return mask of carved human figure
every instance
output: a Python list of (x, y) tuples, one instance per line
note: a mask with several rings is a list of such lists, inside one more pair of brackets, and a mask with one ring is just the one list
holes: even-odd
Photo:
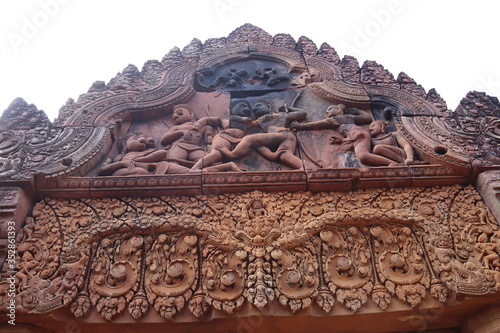
[(395, 166), (399, 164), (399, 163), (386, 157), (372, 153), (371, 150), (371, 136), (369, 132), (362, 128), (358, 126), (354, 125), (349, 130), (346, 137), (342, 140), (341, 145), (344, 146), (352, 147), (356, 156), (362, 164), (370, 166)]
[(236, 88), (239, 86), (243, 85), (244, 81), (244, 77), (247, 75), (247, 71), (243, 69), (238, 69), (232, 68), (234, 69), (230, 69), (226, 76), (217, 76), (213, 83), (209, 85), (210, 88), (214, 88), (218, 86), (221, 86), (231, 88)]
[(154, 149), (154, 140), (143, 135), (132, 135), (127, 140), (122, 153), (106, 163), (98, 170), (98, 175), (105, 176), (109, 175), (116, 176), (127, 176), (153, 174), (167, 174), (186, 173), (189, 169), (183, 166), (165, 161), (168, 153), (164, 150), (160, 150)]
[(365, 111), (355, 108), (347, 108), (345, 104), (329, 105), (325, 112), (326, 118), (321, 120), (307, 123), (302, 123), (294, 122), (290, 124), (290, 128), (295, 131), (302, 130), (317, 130), (332, 129), (336, 131), (332, 135), (332, 139), (334, 143), (339, 143), (345, 138), (338, 130), (342, 124), (352, 124), (361, 125), (370, 123), (372, 121), (372, 117)]
[(264, 116), (271, 114), (272, 107), (271, 103), (269, 99), (260, 99), (262, 100), (257, 100), (253, 105), (251, 109), (251, 113), (252, 112), (255, 119), (258, 119)]
[(371, 136), (371, 140), (373, 148), (373, 153), (387, 158), (399, 164), (411, 165), (414, 161), (414, 153), (413, 148), (410, 144), (400, 133), (396, 132), (387, 133), (385, 129), (385, 122), (378, 120), (373, 122), (370, 124), (369, 131)]
[[(289, 129), (282, 127), (270, 127), (266, 133), (251, 134), (244, 137), (241, 140), (232, 151), (223, 145), (217, 145), (214, 147), (227, 157), (232, 160), (239, 158), (247, 154), (252, 147), (253, 147), (263, 156), (273, 161), (278, 160), (282, 163), (289, 166), (294, 169), (302, 169), (303, 167), (301, 159), (294, 155), (296, 144), (296, 137)], [(272, 151), (270, 147), (277, 147), (275, 151)]]
[(35, 274), (35, 268), (39, 266), (40, 264), (32, 254), (31, 252), (25, 251), (21, 258), (21, 262), (17, 264), (16, 268), (17, 268), (16, 278), (18, 279), (19, 283), (20, 289), (23, 290), (28, 287), (28, 282)]
[(289, 81), (291, 78), (287, 75), (278, 75), (276, 69), (272, 68), (258, 68), (255, 72), (253, 79), (261, 80), (263, 84), (265, 84), (270, 87), (274, 86), (280, 83), (285, 81)]
[(49, 295), (53, 297), (63, 296), (63, 302), (66, 303), (70, 302), (72, 299), (71, 295), (71, 291), (75, 292), (78, 285), (78, 281), (85, 267), (85, 263), (86, 263), (89, 257), (83, 251), (80, 255), (82, 256), (78, 261), (70, 263), (65, 263), (60, 266), (57, 271), (57, 277), (51, 281), (49, 280), (50, 285), (47, 289), (43, 291), (46, 296)]
[(265, 205), (259, 200), (254, 200), (248, 208), (248, 216), (249, 218), (247, 222), (243, 224), (243, 230), (251, 239), (251, 243), (255, 245), (262, 245), (266, 237), (271, 233), (276, 235), (280, 233), (278, 230), (279, 228), (279, 223), (274, 217), (268, 216), (268, 212)]
[[(246, 135), (241, 140), (231, 152), (227, 145), (214, 145), (215, 149), (219, 150), (222, 154), (231, 160), (239, 158), (247, 154), (253, 146), (262, 156), (274, 161), (278, 160), (282, 163), (289, 166), (294, 169), (302, 169), (302, 161), (294, 155), (297, 141), (295, 136), (288, 128), (282, 126), (291, 123), (291, 121), (302, 120), (307, 116), (306, 112), (292, 107), (283, 106), (280, 110), (282, 112), (272, 112), (272, 105), (269, 100), (258, 100), (252, 109), (253, 115), (258, 118), (252, 123), (257, 123), (264, 132)], [(274, 126), (274, 124), (280, 124), (281, 126)]]
[(249, 213), (249, 217), (252, 219), (256, 218), (260, 216), (263, 216), (267, 215), (267, 211), (260, 200), (257, 200), (252, 203), (248, 212)]
[[(175, 125), (170, 128), (161, 138), (160, 143), (165, 146), (172, 145), (168, 149), (168, 158), (172, 161), (190, 161), (195, 162), (202, 158), (205, 153), (203, 149), (200, 145), (204, 135), (211, 137), (211, 128), (201, 127), (194, 131), (193, 129), (194, 119), (193, 113), (189, 106), (183, 104), (181, 105), (176, 105), (173, 110), (172, 119)], [(207, 141), (211, 141), (210, 137)]]
[[(227, 117), (204, 117), (198, 120), (192, 127), (193, 131), (198, 131), (202, 128), (208, 126), (221, 128), (223, 130), (215, 135), (212, 142), (212, 147), (219, 146), (223, 146), (229, 149), (236, 145), (250, 129), (259, 125), (250, 118), (251, 114), (251, 110), (249, 102), (245, 100), (236, 100), (231, 107), (231, 116)], [(224, 157), (220, 150), (212, 148), (210, 152), (195, 163), (191, 170), (193, 171), (197, 171), (215, 164), (222, 161)], [(234, 171), (243, 171), (234, 164), (230, 164), (234, 167)]]
[[(370, 114), (363, 110), (355, 108), (347, 108), (347, 106), (343, 104), (329, 105), (325, 112), (325, 119), (320, 120), (307, 123), (299, 123), (295, 121), (290, 124), (290, 128), (294, 131), (313, 130), (325, 130), (329, 129), (333, 130), (329, 140), (331, 144), (342, 144), (345, 137), (342, 125), (351, 124), (361, 125), (370, 123), (373, 120)], [(331, 167), (341, 166), (339, 165), (349, 164), (347, 161), (351, 160), (349, 151), (351, 147), (349, 144), (345, 143), (336, 149), (336, 159)], [(324, 167), (324, 162), (310, 154), (303, 146), (303, 153), (313, 162), (320, 167)]]
[(491, 269), (496, 270), (500, 269), (500, 257), (497, 252), (498, 247), (496, 243), (488, 242), (488, 236), (486, 233), (482, 233), (478, 238), (475, 246), (477, 250), (481, 253), (482, 261), (483, 259), (483, 264), (486, 269)]
[(307, 112), (303, 110), (290, 106), (286, 104), (279, 108), (278, 112), (273, 112), (272, 102), (268, 99), (262, 99), (255, 102), (252, 108), (252, 112), (257, 122), (264, 132), (271, 126), (278, 127), (289, 127), (290, 124), (299, 121), (303, 120), (307, 117)]

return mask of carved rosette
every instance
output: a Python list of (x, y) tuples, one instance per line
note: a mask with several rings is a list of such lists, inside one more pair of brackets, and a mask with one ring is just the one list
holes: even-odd
[[(125, 313), (138, 320), (151, 310), (168, 320), (174, 320), (180, 312), (189, 311), (196, 318), (202, 318), (210, 311), (238, 312), (245, 302), (260, 309), (279, 304), (296, 314), (315, 305), (328, 313), (339, 305), (355, 312), (372, 301), (383, 311), (396, 299), (416, 309), (428, 296), (444, 303), (460, 294), (475, 295), (494, 293), (500, 285), (500, 229), (474, 189), (470, 187), (451, 186), (445, 187), (357, 191), (349, 193), (268, 193), (256, 191), (251, 193), (181, 197), (66, 200), (47, 199), (37, 204), (18, 237), (17, 302), (19, 312), (44, 313), (66, 306), (78, 318), (96, 310), (108, 322)], [(8, 295), (2, 295), (1, 303), (5, 306)]]
[(317, 258), (317, 248), (310, 240), (302, 246), (289, 251), (274, 250), (271, 254), (272, 258), (277, 261), (277, 265), (276, 280), (277, 293), (279, 303), (283, 306), (288, 306), (293, 314), (302, 309), (306, 309), (310, 307), (314, 299), (318, 293), (318, 288), (320, 280), (318, 271), (319, 265)]
[(227, 313), (232, 313), (240, 308), (244, 301), (245, 279), (244, 277), (247, 266), (247, 253), (241, 250), (228, 252), (218, 249), (212, 245), (207, 244), (207, 260), (204, 260), (204, 264), (202, 268), (203, 276), (203, 295), (206, 295), (206, 301), (216, 309), (224, 311)]

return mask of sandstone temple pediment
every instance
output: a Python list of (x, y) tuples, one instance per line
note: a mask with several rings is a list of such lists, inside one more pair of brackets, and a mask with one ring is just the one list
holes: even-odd
[(396, 77), (373, 60), (360, 64), (352, 56), (341, 57), (326, 43), (318, 47), (305, 36), (296, 41), (286, 33), (273, 36), (247, 23), (226, 37), (200, 41), (196, 39), (181, 50), (174, 48), (160, 61), (147, 61), (140, 71), (131, 64), (107, 83), (98, 80), (76, 101), (69, 99), (53, 123), (42, 111), (18, 98), (0, 117), (0, 263), (4, 261), (0, 291), (0, 312), (10, 314), (14, 303), (17, 324), (39, 326), (40, 332), (55, 332), (62, 324), (70, 331), (106, 331), (120, 328), (183, 331), (204, 327), (215, 331), (238, 326), (240, 330), (283, 331), (301, 322), (319, 332), (336, 321), (340, 331), (373, 331), (370, 323), (373, 319), (389, 321), (376, 332), (417, 331), (424, 329), (473, 330), (475, 321), (462, 322), (465, 316), (500, 301), (498, 290), (500, 286), (500, 104), (497, 98), (471, 91), (453, 112), (434, 89), (428, 91), (403, 72)]

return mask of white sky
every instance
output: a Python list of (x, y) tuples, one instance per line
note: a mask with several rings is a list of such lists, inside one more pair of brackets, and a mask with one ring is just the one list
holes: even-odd
[(174, 45), (182, 49), (195, 37), (203, 41), (209, 38), (224, 37), (244, 23), (251, 23), (262, 28), (272, 35), (279, 33), (288, 33), (296, 39), (303, 35), (313, 40), (318, 46), (327, 41), (343, 57), (346, 53), (355, 56), (361, 64), (366, 60), (376, 60), (396, 76), (402, 70), (428, 90), (435, 87), (453, 111), (469, 90), (480, 90), (494, 96), (500, 96), (500, 50), (498, 39), (500, 28), (500, 2), (493, 0), (459, 1), (421, 0), (308, 0), (304, 1), (286, 0), (139, 0), (1, 0), (0, 8), (0, 111), (6, 109), (14, 98), (21, 97), (45, 111), (51, 119), (57, 117), (59, 108), (71, 97), (76, 100), (79, 95), (86, 92), (93, 82), (99, 80), (108, 81), (129, 64), (134, 64), (140, 69), (147, 60), (154, 59), (160, 60)]

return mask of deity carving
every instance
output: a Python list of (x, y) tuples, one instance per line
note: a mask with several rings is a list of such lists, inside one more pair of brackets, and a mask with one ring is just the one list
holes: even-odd
[(278, 74), (276, 69), (274, 68), (259, 68), (255, 70), (255, 75), (251, 78), (254, 80), (259, 80), (264, 84), (270, 87), (276, 86), (277, 85), (281, 82), (286, 81), (290, 81), (291, 77), (288, 75), (282, 75)]
[[(249, 130), (257, 126), (257, 124), (253, 121), (251, 113), (250, 104), (244, 100), (238, 100), (233, 103), (231, 107), (231, 115), (224, 117), (206, 117), (199, 119), (193, 127), (197, 129), (208, 125), (213, 127), (217, 127), (222, 130), (213, 137), (211, 151), (200, 159), (192, 168), (192, 170), (199, 170), (203, 168), (209, 167), (218, 162), (223, 161), (223, 155), (219, 149), (214, 149), (214, 147), (221, 147), (231, 148), (241, 140)], [(242, 171), (237, 167), (235, 167), (236, 171)]]
[(400, 133), (396, 132), (387, 133), (385, 129), (385, 123), (382, 121), (375, 121), (370, 124), (369, 130), (371, 137), (373, 153), (395, 162), (384, 161), (390, 165), (394, 163), (409, 165), (414, 162), (414, 152), (412, 147), (410, 144)]
[(292, 71), (281, 63), (277, 63), (269, 60), (259, 59), (255, 59), (251, 61), (237, 62), (233, 64), (229, 64), (213, 69), (202, 69), (197, 75), (197, 84), (201, 90), (216, 90), (239, 91), (245, 90), (256, 91), (278, 89), (286, 89), (292, 87), (303, 86), (308, 80), (308, 74), (301, 71), (298, 73)]
[[(254, 44), (245, 39), (241, 45), (249, 43), (243, 53), (222, 52), (220, 48), (234, 47), (232, 37), (219, 44), (215, 39), (203, 46), (198, 40), (184, 50), (173, 51), (161, 62), (148, 62), (143, 72), (130, 65), (107, 84), (98, 81), (79, 101), (69, 101), (62, 112), (60, 127), (52, 128), (42, 112), (22, 101), (15, 102), (2, 120), (0, 146), (0, 177), (9, 178), (24, 177), (38, 167), (46, 174), (71, 174), (75, 175), (129, 177), (209, 171), (254, 172), (307, 170), (312, 171), (345, 168), (400, 167), (424, 163), (446, 167), (465, 175), (470, 164), (461, 148), (455, 147), (445, 127), (457, 132), (461, 129), (459, 144), (465, 151), (491, 164), (497, 160), (498, 124), (497, 103), (494, 99), (475, 93), (469, 94), (462, 104), (460, 113), (443, 122), (440, 118), (448, 115), (445, 103), (434, 90), (427, 92), (403, 72), (397, 79), (380, 65), (372, 61), (359, 66), (356, 59), (346, 56), (342, 61), (333, 49), (325, 45), (318, 49), (309, 39), (303, 38), (296, 44), (282, 35)], [(153, 138), (154, 144), (140, 150), (125, 150), (128, 136), (133, 134)], [(366, 134), (375, 120), (387, 122), (386, 132), (374, 123), (371, 130), (383, 131), (370, 137), (370, 145)], [(485, 154), (474, 148), (479, 145), (493, 153)], [(257, 27), (245, 26), (243, 30), (260, 31)], [(390, 117), (380, 110), (393, 108)], [(24, 151), (40, 151), (40, 154), (23, 154)], [(238, 105), (246, 101), (248, 110)], [(256, 39), (268, 34), (257, 32)], [(482, 134), (474, 141), (477, 130)], [(29, 132), (21, 133), (24, 127), (29, 128)], [(69, 127), (62, 126), (64, 120)]]
[[(415, 158), (414, 148), (399, 131), (386, 132), (386, 121), (374, 120), (368, 111), (340, 104), (327, 106), (324, 118), (307, 122), (308, 117), (321, 114), (316, 110), (308, 111), (284, 102), (281, 106), (269, 98), (249, 98), (232, 101), (229, 114), (218, 116), (203, 116), (196, 120), (193, 112), (190, 106), (181, 104), (174, 106), (171, 117), (173, 124), (157, 139), (140, 135), (126, 137), (122, 153), (107, 161), (99, 170), (99, 175), (128, 176), (136, 175), (189, 173), (202, 170), (219, 172), (224, 171), (240, 172), (244, 171), (262, 170), (260, 164), (245, 162), (260, 157), (264, 161), (273, 162), (293, 170), (304, 170), (304, 156), (321, 168), (350, 167), (395, 166), (423, 163)], [(316, 141), (316, 146), (323, 147), (332, 146), (330, 158), (313, 157), (317, 152), (310, 153), (307, 147), (309, 138), (322, 138), (316, 132), (328, 133), (325, 141)], [(291, 102), (295, 103), (300, 97), (300, 91)], [(320, 153), (326, 149), (320, 147)]]
[(414, 154), (413, 149), (409, 142), (397, 132), (389, 133), (385, 133), (385, 125), (383, 121), (373, 121), (370, 126), (368, 131), (362, 127), (356, 126), (352, 126), (348, 131), (345, 137), (340, 143), (342, 146), (346, 146), (353, 150), (360, 163), (367, 166), (387, 166), (408, 165), (413, 163), (414, 159)]

